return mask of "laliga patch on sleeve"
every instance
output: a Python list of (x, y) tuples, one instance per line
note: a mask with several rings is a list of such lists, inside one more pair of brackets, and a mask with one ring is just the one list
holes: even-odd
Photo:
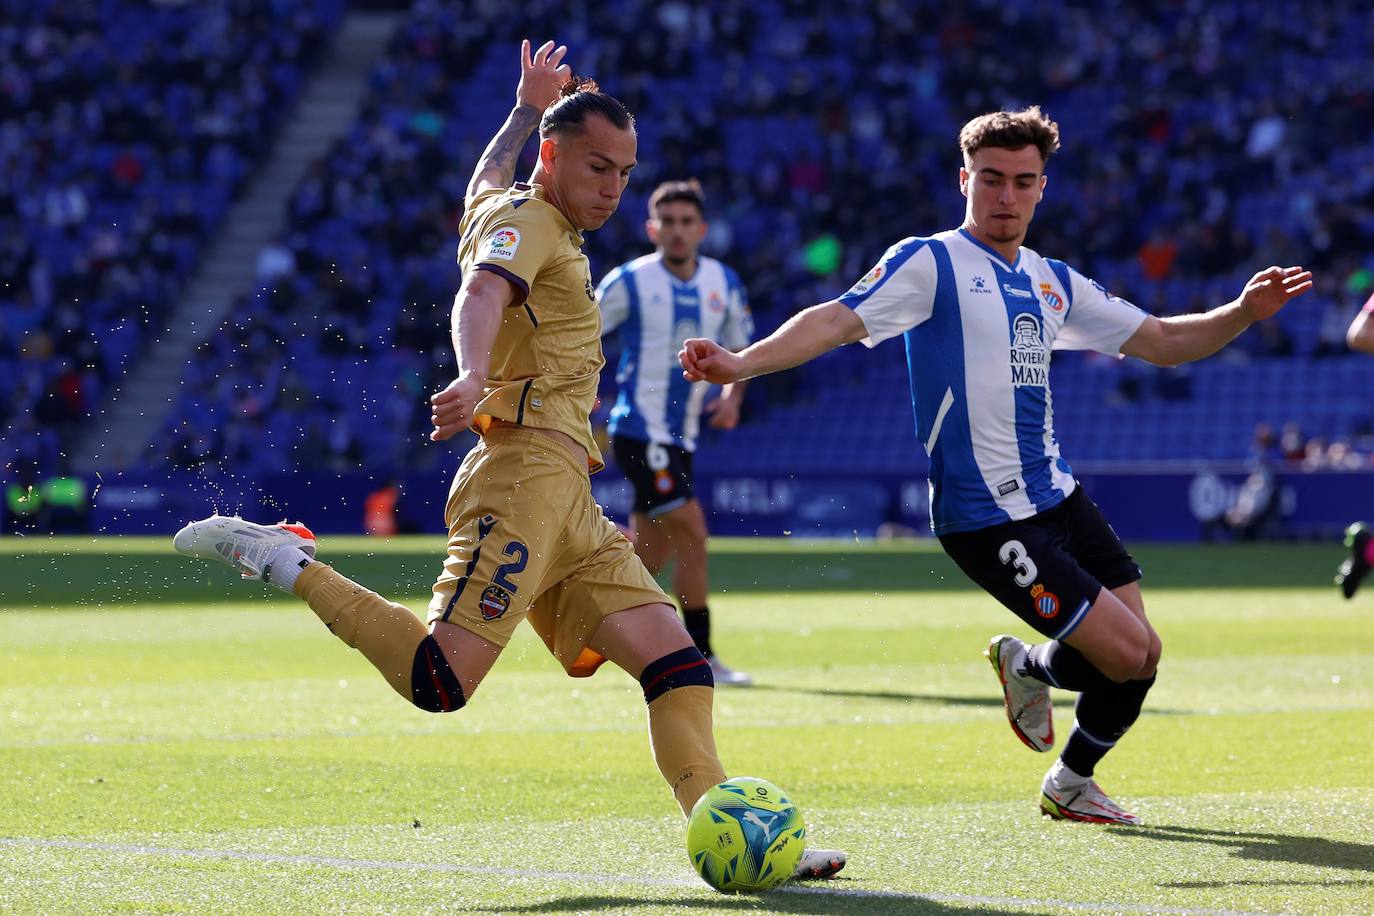
[(885, 272), (885, 268), (883, 264), (879, 264), (872, 269), (869, 274), (861, 279), (849, 290), (848, 294), (857, 295), (863, 294), (873, 287), (883, 276)]
[(513, 260), (521, 242), (520, 232), (515, 227), (504, 227), (496, 230), (487, 240), (481, 259)]

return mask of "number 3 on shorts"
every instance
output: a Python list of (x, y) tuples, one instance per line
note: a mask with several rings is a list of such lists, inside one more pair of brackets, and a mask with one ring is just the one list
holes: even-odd
[(1013, 565), (1017, 571), (1014, 581), (1016, 585), (1023, 587), (1029, 586), (1037, 576), (1038, 570), (1035, 564), (1029, 557), (1023, 543), (1018, 540), (1011, 540), (1004, 543), (999, 549), (998, 555), (1002, 563)]

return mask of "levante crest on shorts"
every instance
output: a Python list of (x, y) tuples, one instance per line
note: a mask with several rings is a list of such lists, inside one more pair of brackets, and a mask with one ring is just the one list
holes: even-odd
[(501, 586), (491, 585), (484, 590), (479, 601), (479, 608), (484, 620), (490, 621), (500, 618), (509, 608), (511, 597)]

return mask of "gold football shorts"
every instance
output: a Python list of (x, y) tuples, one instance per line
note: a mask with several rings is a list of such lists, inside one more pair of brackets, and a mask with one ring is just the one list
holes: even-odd
[(605, 659), (586, 645), (605, 616), (632, 607), (654, 603), (673, 604), (635, 554), (631, 543), (605, 515), (593, 498), (587, 471), (566, 448), (539, 433), (507, 427), (492, 427), (464, 459), (453, 482), (444, 512), (450, 535), (444, 569), (435, 584), (427, 620), (458, 625), (503, 648), (525, 616), (571, 676), (589, 676)]

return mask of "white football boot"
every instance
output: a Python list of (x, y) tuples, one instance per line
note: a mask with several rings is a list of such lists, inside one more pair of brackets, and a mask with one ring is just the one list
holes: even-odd
[(844, 868), (847, 863), (847, 857), (844, 852), (836, 850), (813, 849), (807, 848), (804, 852), (793, 874), (793, 880), (821, 880), (831, 878)]
[(1105, 794), (1093, 779), (1067, 787), (1059, 787), (1053, 778), (1054, 768), (1043, 780), (1040, 806), (1043, 813), (1053, 819), (1064, 819), (1096, 823), (1131, 825), (1141, 825), (1141, 818), (1124, 810)]
[(277, 550), (284, 547), (295, 547), (313, 559), (316, 551), (316, 536), (302, 524), (262, 525), (246, 521), (236, 516), (215, 516), (190, 523), (177, 532), (173, 539), (173, 546), (178, 553), (200, 559), (222, 562), (238, 570), (244, 578), (257, 579), (270, 582), (270, 565)]
[(716, 686), (731, 686), (744, 687), (753, 686), (754, 680), (749, 674), (733, 670), (720, 661), (716, 655), (711, 655), (707, 658)]
[(987, 657), (995, 670), (1002, 686), (1007, 717), (1014, 732), (1021, 741), (1036, 752), (1045, 752), (1054, 745), (1053, 712), (1048, 685), (1035, 679), (1018, 674), (1012, 667), (1012, 662), (1025, 645), (1020, 639), (1009, 635), (1000, 635), (992, 638), (983, 654)]

